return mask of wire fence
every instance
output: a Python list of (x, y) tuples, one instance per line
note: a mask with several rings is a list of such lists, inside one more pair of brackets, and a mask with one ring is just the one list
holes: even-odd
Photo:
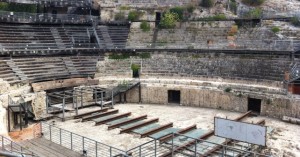
[(0, 136), (0, 150), (9, 152), (17, 155), (20, 154), (28, 156), (36, 156), (36, 154), (31, 151), (30, 151), (14, 142), (11, 140), (1, 135)]
[(127, 156), (125, 151), (96, 141), (71, 132), (57, 127), (43, 122), (41, 123), (42, 127), (42, 130), (43, 138), (67, 148), (84, 155), (92, 157), (121, 157), (125, 157)]

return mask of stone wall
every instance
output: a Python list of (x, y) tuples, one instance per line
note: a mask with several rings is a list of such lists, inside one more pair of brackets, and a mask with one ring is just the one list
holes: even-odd
[[(219, 109), (231, 111), (244, 112), (248, 111), (248, 98), (252, 98), (261, 99), (261, 115), (280, 119), (284, 116), (288, 116), (293, 117), (300, 118), (300, 100), (290, 99), (287, 95), (283, 95), (277, 94), (277, 95), (266, 93), (262, 94), (258, 93), (254, 93), (250, 91), (245, 92), (245, 88), (242, 92), (233, 88), (231, 92), (225, 92), (224, 90), (216, 89), (208, 87), (195, 86), (191, 85), (173, 85), (161, 83), (154, 84), (152, 83), (143, 83), (141, 88), (142, 98), (142, 103), (159, 104), (164, 104), (175, 105), (168, 103), (168, 90), (179, 90), (181, 94), (180, 100), (180, 105), (196, 107), (201, 107)], [(127, 93), (127, 102), (137, 103), (138, 93), (138, 88), (136, 88)]]

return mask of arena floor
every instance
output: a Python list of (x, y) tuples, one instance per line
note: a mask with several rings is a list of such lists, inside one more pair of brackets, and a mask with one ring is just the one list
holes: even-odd
[[(213, 129), (214, 125), (214, 117), (216, 116), (225, 118), (226, 117), (230, 119), (233, 118), (238, 117), (241, 113), (220, 110), (213, 109), (189, 107), (174, 105), (133, 104), (126, 103), (128, 104), (120, 104), (115, 106), (116, 109), (119, 109), (120, 113), (131, 112), (133, 117), (147, 114), (149, 118), (159, 118), (159, 123), (162, 125), (173, 121), (174, 127), (181, 128), (187, 127), (197, 123), (197, 128), (208, 129)], [(129, 134), (119, 134), (120, 129), (107, 130), (107, 125), (95, 126), (93, 121), (84, 122), (80, 122), (80, 120), (68, 120), (63, 122), (59, 119), (55, 119), (55, 125), (78, 134), (124, 150), (127, 150), (134, 147), (151, 140), (150, 138), (139, 138), (139, 135)], [(245, 122), (256, 122), (262, 119), (266, 119), (266, 126), (272, 127), (274, 130), (267, 140), (267, 150), (270, 150), (274, 156), (279, 156), (300, 157), (300, 133), (299, 135), (300, 126), (283, 122), (275, 119), (260, 116), (258, 117), (252, 117), (246, 118)], [(97, 109), (97, 107), (93, 107), (80, 110), (80, 113), (86, 112)]]

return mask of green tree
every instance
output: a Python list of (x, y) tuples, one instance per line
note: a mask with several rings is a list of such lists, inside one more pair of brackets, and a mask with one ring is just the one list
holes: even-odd
[(161, 27), (159, 28), (174, 28), (176, 26), (176, 22), (178, 22), (179, 18), (178, 19), (178, 14), (170, 12), (171, 11), (167, 11), (163, 16), (161, 21), (160, 22), (159, 26)]
[(276, 26), (275, 26), (271, 28), (272, 32), (277, 33), (280, 31), (280, 28)]

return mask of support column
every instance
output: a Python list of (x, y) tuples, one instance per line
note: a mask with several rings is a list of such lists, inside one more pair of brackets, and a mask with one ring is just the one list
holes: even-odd
[(139, 103), (141, 103), (141, 83), (139, 86)]

